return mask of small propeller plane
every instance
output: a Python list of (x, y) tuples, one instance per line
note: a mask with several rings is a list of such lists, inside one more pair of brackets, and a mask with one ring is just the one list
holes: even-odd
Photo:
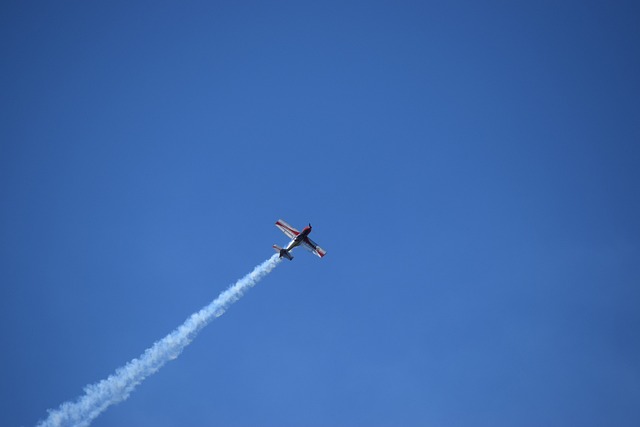
[(320, 247), (308, 237), (312, 229), (311, 223), (301, 231), (301, 232), (291, 226), (284, 221), (280, 219), (275, 224), (282, 232), (292, 239), (286, 248), (282, 248), (277, 245), (273, 245), (273, 248), (280, 254), (280, 258), (285, 257), (290, 260), (292, 260), (291, 250), (297, 246), (301, 245), (321, 258), (326, 254), (326, 251)]

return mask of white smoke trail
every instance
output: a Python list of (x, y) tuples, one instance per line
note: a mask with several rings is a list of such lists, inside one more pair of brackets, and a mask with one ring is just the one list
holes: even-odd
[(127, 399), (129, 395), (144, 379), (157, 371), (167, 362), (178, 357), (182, 351), (213, 318), (221, 316), (229, 306), (243, 296), (245, 292), (275, 268), (280, 261), (278, 254), (274, 254), (271, 258), (254, 268), (252, 272), (248, 274), (224, 291), (211, 303), (192, 315), (180, 326), (165, 337), (155, 343), (142, 354), (139, 358), (135, 358), (122, 367), (118, 368), (111, 376), (97, 383), (86, 386), (83, 395), (75, 401), (65, 402), (57, 410), (49, 410), (49, 417), (40, 423), (37, 427), (86, 426), (109, 406)]

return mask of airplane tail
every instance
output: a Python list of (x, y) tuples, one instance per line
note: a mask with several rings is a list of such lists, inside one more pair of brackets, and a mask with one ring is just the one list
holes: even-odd
[(280, 258), (284, 257), (290, 260), (294, 259), (293, 258), (293, 257), (287, 250), (282, 248), (277, 245), (273, 245), (273, 247), (278, 253), (279, 251), (279, 256)]

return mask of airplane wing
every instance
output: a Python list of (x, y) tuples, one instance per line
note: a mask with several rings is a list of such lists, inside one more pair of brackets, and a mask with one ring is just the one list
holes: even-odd
[(280, 219), (274, 224), (290, 238), (292, 239), (296, 237), (296, 236), (301, 233), (296, 229), (288, 224), (284, 221)]
[(306, 239), (302, 241), (302, 243), (305, 247), (306, 248), (321, 258), (326, 255), (326, 251), (317, 245), (317, 244), (307, 237)]

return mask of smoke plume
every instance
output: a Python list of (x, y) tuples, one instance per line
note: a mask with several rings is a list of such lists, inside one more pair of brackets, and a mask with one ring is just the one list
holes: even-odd
[(99, 415), (110, 406), (127, 399), (130, 394), (143, 380), (157, 371), (167, 362), (178, 357), (184, 349), (211, 320), (222, 315), (230, 305), (243, 296), (245, 292), (253, 286), (276, 267), (280, 261), (277, 253), (259, 265), (251, 272), (224, 291), (211, 303), (192, 315), (180, 326), (163, 338), (156, 342), (141, 355), (119, 368), (109, 377), (96, 383), (88, 385), (84, 389), (84, 394), (76, 400), (63, 403), (58, 409), (50, 410), (47, 419), (39, 423), (37, 427), (87, 426)]

